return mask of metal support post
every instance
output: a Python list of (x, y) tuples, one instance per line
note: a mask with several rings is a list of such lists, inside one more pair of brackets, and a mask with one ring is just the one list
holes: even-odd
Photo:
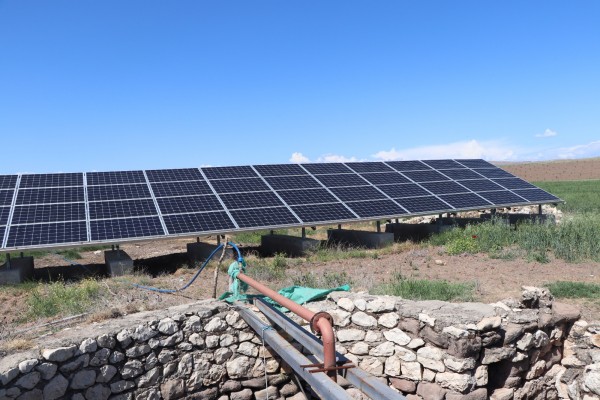
[(301, 236), (302, 238), (306, 238), (306, 229), (307, 228), (303, 227), (301, 229)]
[(381, 223), (378, 219), (378, 221), (376, 221), (376, 226), (378, 234), (379, 233), (381, 233)]
[(8, 269), (11, 269), (11, 260), (10, 253), (7, 253), (6, 256), (6, 264)]

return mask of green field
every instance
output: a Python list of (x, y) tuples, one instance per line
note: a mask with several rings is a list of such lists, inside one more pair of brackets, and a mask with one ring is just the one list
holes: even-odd
[(566, 203), (559, 205), (559, 209), (568, 212), (600, 212), (600, 180), (592, 180), (588, 181), (568, 181), (546, 182), (534, 182), (534, 184), (566, 201)]

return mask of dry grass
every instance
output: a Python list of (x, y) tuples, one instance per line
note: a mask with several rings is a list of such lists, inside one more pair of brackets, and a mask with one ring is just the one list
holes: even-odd
[(4, 342), (2, 346), (3, 350), (8, 352), (17, 351), (28, 350), (34, 347), (35, 343), (32, 339), (17, 338)]

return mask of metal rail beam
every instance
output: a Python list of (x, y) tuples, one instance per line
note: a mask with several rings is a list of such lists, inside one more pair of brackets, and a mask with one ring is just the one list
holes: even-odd
[(341, 400), (347, 400), (351, 399), (347, 392), (343, 389), (334, 381), (328, 377), (325, 373), (321, 372), (312, 373), (300, 366), (310, 364), (310, 360), (291, 345), (288, 341), (283, 338), (274, 330), (257, 317), (253, 312), (245, 307), (239, 306), (237, 309), (241, 316), (264, 340), (301, 378), (305, 380), (311, 387), (322, 399)]
[[(262, 299), (257, 298), (254, 303), (264, 315), (292, 337), (313, 354), (318, 357), (323, 357), (323, 345), (319, 339), (301, 327), (284, 314), (272, 307)], [(376, 377), (358, 368), (345, 369), (345, 377), (347, 380), (373, 400), (405, 400), (405, 397), (388, 386), (379, 381)], [(348, 359), (336, 351), (337, 360), (344, 361)]]

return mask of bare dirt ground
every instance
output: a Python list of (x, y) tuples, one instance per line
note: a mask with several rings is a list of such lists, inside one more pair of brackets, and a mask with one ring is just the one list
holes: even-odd
[(542, 162), (504, 163), (500, 162), (496, 164), (500, 167), (528, 181), (560, 181), (600, 179), (600, 158), (591, 158), (589, 159), (565, 160)]

